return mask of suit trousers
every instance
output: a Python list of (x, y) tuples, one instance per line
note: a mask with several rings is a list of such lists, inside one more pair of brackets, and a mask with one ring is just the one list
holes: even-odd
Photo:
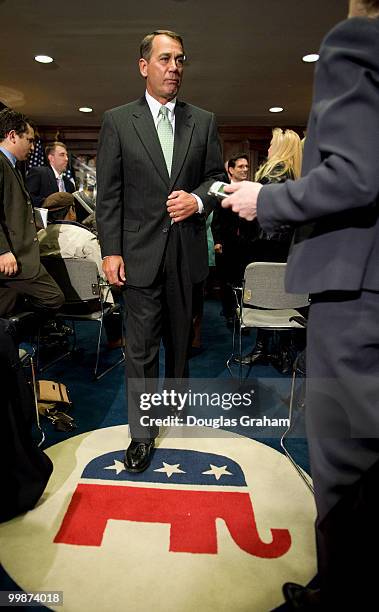
[(17, 312), (29, 307), (21, 303), (21, 298), (27, 298), (31, 308), (42, 314), (46, 314), (57, 310), (64, 304), (64, 297), (62, 292), (56, 283), (48, 273), (41, 263), (38, 273), (33, 277), (29, 279), (24, 279), (16, 277), (10, 277), (6, 279), (0, 279), (0, 316)]
[(188, 357), (191, 340), (193, 309), (193, 286), (181, 241), (180, 228), (174, 224), (170, 228), (164, 257), (156, 281), (149, 287), (138, 287), (127, 285), (124, 292), (125, 308), (126, 352), (126, 383), (128, 391), (128, 418), (132, 439), (145, 441), (157, 436), (159, 432), (158, 427), (141, 426), (140, 421), (142, 414), (139, 405), (139, 393), (154, 393), (157, 389), (159, 374), (159, 348), (162, 339), (165, 350), (165, 378), (177, 381), (177, 385), (181, 387), (182, 379), (188, 378)]
[(338, 291), (312, 296), (307, 332), (307, 383), (306, 422), (317, 509), (316, 534), (321, 588), (327, 604), (355, 602), (361, 610), (364, 598), (375, 601), (376, 579), (368, 579), (374, 568), (369, 551), (379, 550), (379, 529), (377, 519), (379, 512), (378, 480), (379, 466), (379, 292), (366, 291), (352, 292)]

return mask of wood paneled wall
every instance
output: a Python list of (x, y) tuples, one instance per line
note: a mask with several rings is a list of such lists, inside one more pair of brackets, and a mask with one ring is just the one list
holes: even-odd
[[(219, 126), (219, 132), (223, 150), (223, 156), (225, 161), (231, 157), (239, 153), (245, 153), (249, 156), (250, 164), (250, 174), (252, 178), (256, 169), (266, 156), (271, 138), (272, 128), (264, 126), (244, 126), (222, 125)], [(39, 133), (44, 143), (57, 139), (65, 142), (70, 152), (77, 154), (84, 154), (92, 156), (96, 155), (98, 135), (100, 128), (95, 126), (85, 127), (67, 126), (63, 127), (57, 126), (39, 126)], [(304, 134), (304, 126), (291, 126), (302, 138)]]

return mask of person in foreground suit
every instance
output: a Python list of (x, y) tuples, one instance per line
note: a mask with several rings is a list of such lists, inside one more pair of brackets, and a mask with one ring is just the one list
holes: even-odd
[[(151, 392), (157, 387), (159, 345), (162, 337), (165, 347), (165, 376), (180, 381), (188, 372), (187, 360), (191, 337), (193, 287), (204, 280), (208, 273), (205, 217), (217, 202), (206, 193), (213, 181), (225, 179), (214, 114), (176, 99), (181, 83), (185, 58), (182, 40), (177, 33), (160, 30), (146, 36), (141, 43), (139, 69), (146, 82), (146, 94), (138, 100), (106, 112), (101, 130), (97, 160), (97, 225), (104, 263), (103, 268), (110, 283), (125, 288), (127, 360), (126, 371), (128, 382), (139, 380), (143, 391)], [(148, 467), (158, 427), (141, 427), (138, 417), (138, 408), (129, 402), (129, 419), (132, 441), (126, 452), (125, 465), (128, 471), (142, 471)]]
[(45, 154), (49, 162), (49, 166), (39, 166), (31, 169), (26, 178), (26, 183), (34, 206), (41, 208), (46, 197), (55, 192), (62, 192), (73, 193), (76, 188), (72, 181), (62, 174), (67, 170), (69, 160), (66, 146), (64, 143), (56, 141), (46, 146), (45, 150)]
[(315, 76), (314, 96), (305, 145), (302, 178), (279, 185), (238, 184), (225, 189), (232, 194), (223, 203), (245, 218), (252, 219), (258, 214), (258, 220), (267, 233), (288, 225), (296, 226), (294, 240), (288, 262), (287, 290), (298, 293), (310, 292), (312, 298), (307, 333), (307, 370), (306, 421), (318, 516), (316, 526), (320, 590), (311, 590), (291, 583), (284, 586), (285, 596), (295, 610), (336, 609), (370, 610), (377, 599), (377, 569), (371, 554), (379, 548), (378, 505), (379, 459), (379, 148), (379, 0), (351, 0), (349, 18), (336, 26), (323, 41)]
[(32, 205), (21, 174), (16, 165), (17, 161), (25, 161), (33, 148), (34, 138), (33, 129), (25, 116), (10, 109), (4, 109), (0, 114), (0, 315), (15, 312), (18, 297), (27, 297), (34, 308), (43, 313), (52, 312), (60, 308), (65, 301), (62, 292), (41, 264), (38, 241)]

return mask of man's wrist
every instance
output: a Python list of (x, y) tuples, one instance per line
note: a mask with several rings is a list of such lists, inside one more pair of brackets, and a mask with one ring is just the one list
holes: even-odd
[(197, 213), (201, 214), (202, 213), (204, 212), (204, 205), (201, 199), (197, 194), (193, 193), (190, 194), (196, 199), (198, 207), (198, 209)]

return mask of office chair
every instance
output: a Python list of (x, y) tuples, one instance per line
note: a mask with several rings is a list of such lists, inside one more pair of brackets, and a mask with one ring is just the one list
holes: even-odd
[(283, 331), (298, 329), (303, 329), (304, 325), (298, 321), (299, 313), (296, 309), (304, 307), (309, 305), (309, 296), (302, 294), (290, 294), (285, 291), (284, 280), (286, 267), (286, 263), (254, 262), (246, 266), (242, 287), (234, 287), (237, 304), (237, 308), (232, 341), (232, 352), (226, 363), (229, 372), (233, 376), (230, 364), (236, 356), (236, 338), (238, 334), (239, 379), (242, 384), (242, 333), (244, 329), (249, 328), (262, 329), (272, 331), (278, 334)]
[[(45, 370), (53, 364), (74, 352), (77, 341), (75, 323), (84, 321), (97, 323), (98, 327), (96, 355), (94, 370), (94, 379), (98, 380), (115, 367), (124, 361), (125, 357), (122, 347), (120, 359), (99, 374), (99, 367), (102, 331), (105, 319), (116, 312), (120, 312), (120, 305), (107, 303), (107, 296), (110, 290), (109, 286), (99, 278), (97, 266), (94, 262), (85, 259), (50, 257), (41, 257), (42, 263), (61, 289), (65, 297), (65, 303), (60, 311), (56, 315), (56, 319), (71, 321), (73, 325), (73, 345), (70, 349), (43, 367), (41, 371)], [(123, 338), (122, 328), (120, 334)], [(88, 308), (88, 312), (84, 311)]]

